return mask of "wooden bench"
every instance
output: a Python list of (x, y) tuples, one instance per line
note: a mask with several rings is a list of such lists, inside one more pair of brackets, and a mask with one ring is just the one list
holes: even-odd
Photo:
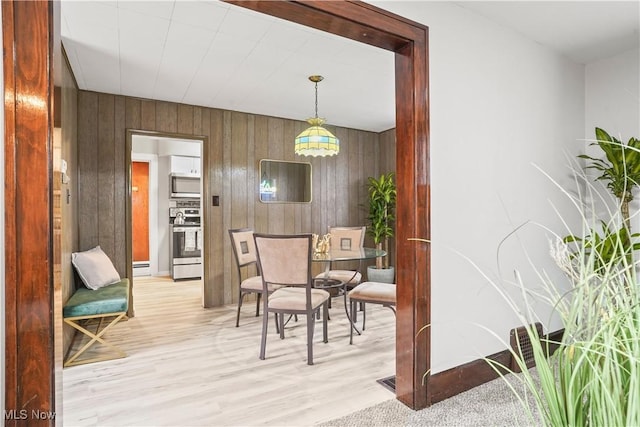
[[(91, 339), (75, 352), (72, 351), (77, 332), (74, 336), (64, 362), (64, 367), (126, 357), (126, 353), (116, 346), (104, 340), (103, 335), (113, 326), (126, 316), (129, 300), (129, 279), (125, 278), (119, 282), (94, 290), (83, 287), (79, 287), (63, 307), (63, 321)], [(97, 341), (113, 350), (106, 354), (90, 358), (80, 359), (78, 358)], [(95, 333), (88, 329), (95, 323)]]

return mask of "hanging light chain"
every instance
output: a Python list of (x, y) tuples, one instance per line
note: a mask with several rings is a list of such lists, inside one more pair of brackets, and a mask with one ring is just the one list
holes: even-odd
[(315, 117), (318, 118), (318, 81), (315, 81)]

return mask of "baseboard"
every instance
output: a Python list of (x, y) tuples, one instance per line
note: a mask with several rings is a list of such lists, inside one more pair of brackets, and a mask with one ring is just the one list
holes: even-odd
[[(484, 359), (478, 359), (433, 375), (430, 377), (428, 390), (430, 395), (428, 398), (429, 405), (439, 402), (456, 395), (493, 380), (500, 376), (498, 372)], [(497, 353), (487, 356), (486, 359), (492, 360), (505, 367), (509, 367), (511, 363), (511, 352), (508, 350), (504, 350)], [(554, 342), (560, 342), (564, 333), (564, 329), (549, 333), (544, 337)], [(549, 349), (551, 355), (557, 349), (558, 345), (550, 345)], [(501, 373), (508, 373), (508, 369), (502, 369)]]

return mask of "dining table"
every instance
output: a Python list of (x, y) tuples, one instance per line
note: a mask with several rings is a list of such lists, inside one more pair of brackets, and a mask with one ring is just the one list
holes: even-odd
[(361, 247), (347, 250), (336, 248), (330, 248), (326, 252), (314, 251), (312, 257), (312, 261), (325, 263), (324, 277), (316, 277), (314, 280), (314, 286), (318, 288), (325, 289), (337, 288), (342, 290), (344, 298), (344, 310), (351, 327), (360, 335), (361, 333), (355, 325), (349, 313), (347, 301), (347, 284), (351, 279), (345, 282), (339, 282), (328, 277), (332, 262), (347, 261), (358, 261), (359, 265), (358, 269), (353, 271), (353, 278), (359, 271), (362, 275), (363, 265), (366, 260), (387, 256), (386, 250), (368, 247)]

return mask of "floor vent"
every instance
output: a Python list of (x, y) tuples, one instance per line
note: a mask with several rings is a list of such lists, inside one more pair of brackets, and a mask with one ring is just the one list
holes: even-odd
[[(531, 340), (527, 331), (526, 327), (523, 326), (510, 331), (510, 342), (512, 350), (517, 354), (519, 354), (526, 365), (527, 369), (535, 366), (535, 362)], [(513, 372), (521, 372), (520, 366), (516, 362), (516, 361), (512, 356), (510, 370)], [(537, 322), (534, 325), (537, 331), (538, 337), (542, 336), (543, 329), (541, 324)]]
[(395, 382), (396, 378), (395, 376), (392, 376), (388, 377), (377, 380), (377, 382), (395, 394)]

